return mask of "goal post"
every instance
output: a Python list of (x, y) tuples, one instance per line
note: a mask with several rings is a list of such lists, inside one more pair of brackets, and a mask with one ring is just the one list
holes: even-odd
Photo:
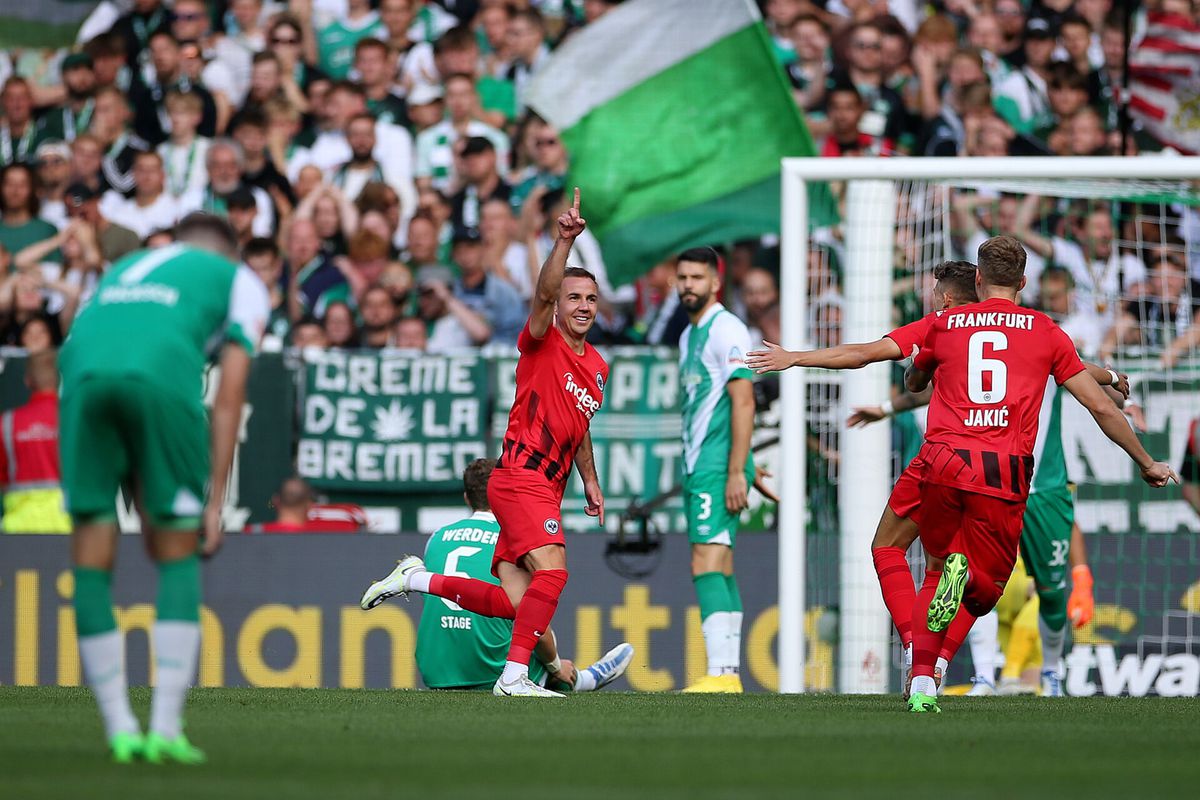
[[(1024, 191), (1071, 198), (1119, 196), (1123, 186), (1161, 181), (1166, 187), (1159, 194), (1170, 196), (1173, 186), (1200, 179), (1200, 157), (898, 158), (891, 159), (793, 158), (782, 161), (782, 220), (780, 294), (781, 344), (788, 349), (809, 349), (838, 341), (813, 341), (813, 313), (828, 313), (841, 342), (874, 341), (893, 327), (893, 269), (899, 261), (916, 258), (926, 265), (925, 272), (914, 272), (914, 292), (922, 294), (933, 262), (950, 258), (950, 204), (943, 186), (985, 186), (1020, 195)], [(808, 597), (822, 589), (812, 581), (819, 569), (837, 576), (837, 626), (833, 690), (848, 693), (887, 692), (892, 661), (891, 624), (882, 602), (871, 559), (870, 544), (892, 485), (892, 435), (888, 421), (848, 432), (844, 423), (853, 406), (877, 405), (887, 397), (891, 367), (885, 364), (836, 376), (816, 370), (790, 370), (780, 375), (779, 550), (779, 689), (785, 693), (806, 691), (806, 655), (813, 645), (804, 636), (816, 628), (808, 614)], [(830, 551), (838, 554), (838, 565), (817, 565), (807, 561), (807, 537), (811, 532), (809, 451), (814, 441), (814, 420), (823, 415), (827, 431), (839, 423), (836, 435), (836, 526), (837, 546)], [(816, 182), (845, 183), (840, 261), (843, 288), (838, 298), (811, 297), (810, 257), (818, 232), (809, 229), (809, 184)], [(920, 225), (897, 226), (897, 207), (924, 220)], [(836, 382), (836, 391), (814, 394), (817, 384)], [(1075, 181), (1074, 189), (1057, 189)]]

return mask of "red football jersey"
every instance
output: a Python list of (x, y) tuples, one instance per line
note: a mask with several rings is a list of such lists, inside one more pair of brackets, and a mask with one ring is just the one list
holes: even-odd
[(928, 372), (936, 367), (923, 454), (932, 467), (928, 477), (936, 482), (1007, 499), (1023, 498), (1028, 494), (1040, 408), (1049, 376), (1061, 384), (1085, 369), (1069, 337), (1045, 314), (1018, 306), (1005, 299), (996, 298), (943, 312), (934, 322), (913, 365)]
[(939, 311), (928, 314), (913, 322), (896, 329), (887, 334), (884, 338), (891, 338), (899, 347), (902, 354), (901, 358), (908, 358), (914, 356), (919, 349), (924, 347), (925, 340), (934, 322), (945, 311)]
[(517, 341), (521, 355), (516, 366), (516, 392), (498, 466), (504, 468), (519, 468), (537, 471), (555, 485), (561, 495), (570, 472), (575, 454), (589, 428), (590, 421), (602, 404), (604, 387), (608, 377), (608, 366), (592, 346), (585, 343), (585, 353), (579, 356), (572, 350), (556, 326), (552, 325), (543, 338), (537, 339), (531, 334), (528, 321)]

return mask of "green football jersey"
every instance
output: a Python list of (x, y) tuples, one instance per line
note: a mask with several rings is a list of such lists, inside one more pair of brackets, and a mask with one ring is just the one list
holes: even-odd
[(116, 262), (100, 281), (92, 298), (79, 314), (60, 353), (59, 364), (64, 392), (79, 381), (94, 376), (132, 376), (166, 393), (187, 399), (200, 398), (206, 358), (225, 341), (236, 342), (254, 355), (269, 315), (270, 305), (266, 288), (252, 271), (214, 253), (179, 243), (160, 248), (134, 252)]
[[(416, 651), (416, 662), (424, 683), (431, 688), (466, 688), (491, 686), (503, 670), (512, 637), (513, 620), (488, 617), (465, 610), (449, 600), (427, 594), (419, 623)], [(430, 537), (425, 554), (425, 564), (430, 571), (444, 575), (471, 578), (499, 586), (499, 581), (491, 572), (493, 555), (500, 528), (491, 512), (476, 512), (467, 518), (442, 528)], [(536, 682), (543, 682), (545, 667), (534, 657), (530, 664), (530, 678)]]
[(1065, 390), (1052, 379), (1047, 384), (1039, 413), (1038, 430), (1034, 447), (1034, 471), (1030, 485), (1030, 494), (1055, 489), (1066, 488), (1068, 484), (1068, 477), (1062, 437), (1062, 404)]
[(379, 38), (381, 33), (386, 33), (377, 13), (371, 12), (357, 23), (353, 24), (345, 20), (336, 20), (318, 31), (317, 35), (318, 67), (333, 80), (342, 80), (347, 77), (352, 67), (356, 45), (360, 40), (371, 37)]
[[(745, 355), (750, 349), (750, 334), (745, 324), (718, 303), (708, 310), (696, 325), (688, 325), (680, 339), (680, 378), (682, 390), (682, 413), (685, 474), (727, 472), (731, 439), (731, 401), (726, 390), (726, 383), (737, 378), (752, 379), (752, 373), (745, 365)], [(752, 471), (752, 459), (747, 455), (747, 471)]]

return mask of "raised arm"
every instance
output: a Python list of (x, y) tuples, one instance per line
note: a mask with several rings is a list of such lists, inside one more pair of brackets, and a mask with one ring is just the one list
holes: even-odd
[(1091, 414), (1107, 437), (1123, 449), (1137, 465), (1145, 482), (1156, 487), (1163, 487), (1170, 479), (1179, 482), (1179, 477), (1170, 466), (1162, 462), (1155, 462), (1145, 449), (1123, 415), (1104, 393), (1093, 378), (1085, 370), (1068, 379), (1063, 385)]
[(1033, 230), (1033, 222), (1037, 215), (1037, 207), (1041, 200), (1040, 195), (1030, 194), (1025, 196), (1019, 205), (1014, 225), (1013, 235), (1035, 253), (1043, 258), (1050, 259), (1053, 254), (1053, 245), (1052, 241)]
[(764, 341), (767, 349), (749, 352), (745, 363), (758, 374), (775, 371), (781, 371), (793, 367), (809, 367), (838, 370), (862, 368), (872, 363), (900, 359), (904, 356), (899, 345), (890, 338), (886, 337), (871, 343), (846, 344), (820, 350), (806, 351), (789, 351), (772, 342)]
[(531, 302), (530, 333), (536, 339), (543, 338), (551, 325), (565, 270), (568, 256), (575, 240), (585, 230), (586, 222), (580, 215), (580, 189), (575, 187), (573, 205), (559, 216), (557, 221), (558, 235), (550, 253), (540, 270)]

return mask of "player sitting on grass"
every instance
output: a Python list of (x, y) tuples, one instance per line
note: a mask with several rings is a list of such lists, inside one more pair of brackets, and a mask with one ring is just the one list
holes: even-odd
[[(270, 310), (267, 290), (251, 270), (234, 262), (237, 239), (226, 221), (198, 212), (185, 217), (176, 228), (177, 243), (121, 258), (101, 279), (92, 300), (80, 314), (60, 355), (61, 384), (60, 437), (64, 487), (74, 524), (71, 552), (75, 582), (74, 606), (80, 656), (87, 681), (99, 705), (114, 760), (124, 764), (140, 756), (151, 762), (202, 763), (206, 758), (183, 734), (182, 708), (197, 666), (200, 641), (201, 574), (197, 553), (213, 556), (222, 542), (221, 511), (241, 418), (247, 375)], [(144, 739), (128, 699), (123, 635), (114, 617), (110, 586), (118, 535), (114, 499), (120, 486), (132, 486), (149, 554), (159, 568), (158, 598), (151, 638), (155, 677), (149, 731)], [(220, 378), (211, 415), (207, 415), (201, 397), (207, 348), (220, 343)]]
[[(417, 635), (416, 661), (424, 683), (432, 689), (490, 690), (503, 668), (512, 637), (513, 621), (473, 613), (445, 598), (426, 597)], [(464, 499), (472, 512), (469, 517), (437, 530), (429, 539), (424, 557), (426, 567), (436, 572), (500, 584), (490, 571), (500, 527), (490, 510), (487, 494), (488, 481), (495, 466), (495, 460), (481, 459), (472, 462), (464, 472)], [(531, 680), (543, 686), (549, 678), (573, 691), (595, 691), (623, 675), (634, 654), (633, 646), (623, 642), (590, 667), (577, 670), (570, 660), (559, 658), (553, 631), (548, 631), (539, 641), (529, 666)], [(386, 585), (386, 580), (372, 584), (362, 598), (363, 609), (371, 608)]]

